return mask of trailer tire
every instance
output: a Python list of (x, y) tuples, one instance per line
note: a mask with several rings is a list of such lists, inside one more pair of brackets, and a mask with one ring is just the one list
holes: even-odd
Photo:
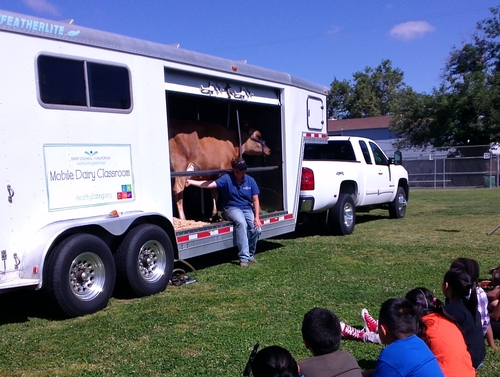
[(327, 221), (327, 228), (330, 233), (336, 235), (348, 235), (352, 234), (355, 226), (356, 218), (356, 211), (353, 198), (348, 194), (340, 194), (337, 202), (329, 211)]
[(393, 201), (389, 203), (389, 214), (391, 218), (399, 219), (404, 217), (406, 213), (407, 203), (406, 193), (403, 187), (399, 186), (397, 192), (396, 196)]
[(89, 234), (82, 233), (73, 235), (64, 240), (51, 252), (44, 268), (45, 275), (46, 290), (55, 300), (64, 313), (71, 317), (81, 316), (99, 311), (106, 306), (112, 294), (116, 277), (114, 261), (111, 251), (105, 242), (96, 236)]
[(165, 290), (171, 277), (174, 263), (174, 256), (172, 244), (169, 237), (165, 231), (158, 226), (151, 224), (142, 224), (132, 229), (126, 236), (119, 248), (115, 256), (115, 262), (117, 270), (117, 284), (128, 291), (139, 297), (155, 294)]

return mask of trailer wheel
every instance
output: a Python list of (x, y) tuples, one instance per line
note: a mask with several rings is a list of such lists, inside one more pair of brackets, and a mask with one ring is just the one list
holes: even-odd
[(118, 284), (131, 291), (138, 297), (150, 295), (161, 292), (165, 290), (172, 275), (174, 260), (172, 243), (164, 230), (157, 226), (152, 224), (142, 224), (132, 229), (127, 235), (120, 246), (115, 256), (115, 261), (117, 270)]
[(106, 243), (96, 236), (89, 234), (75, 234), (61, 242), (52, 252), (49, 257), (45, 268), (46, 274), (46, 289), (63, 311), (70, 317), (80, 316), (96, 312), (104, 308), (107, 304), (112, 294), (115, 282), (115, 267), (112, 254)]
[(405, 217), (407, 205), (406, 193), (403, 187), (398, 187), (397, 194), (395, 198), (392, 202), (389, 203), (389, 214), (391, 218), (395, 218), (397, 219)]
[(348, 235), (352, 234), (355, 226), (356, 216), (356, 212), (355, 208), (354, 201), (351, 195), (347, 194), (340, 194), (337, 202), (334, 207), (329, 210), (327, 221), (327, 228), (331, 234), (340, 235)]

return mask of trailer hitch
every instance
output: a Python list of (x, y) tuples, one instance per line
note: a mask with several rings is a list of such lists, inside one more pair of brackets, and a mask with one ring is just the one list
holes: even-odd
[(12, 203), (14, 195), (15, 194), (11, 186), (12, 185), (7, 185), (8, 197), (9, 204), (10, 203)]

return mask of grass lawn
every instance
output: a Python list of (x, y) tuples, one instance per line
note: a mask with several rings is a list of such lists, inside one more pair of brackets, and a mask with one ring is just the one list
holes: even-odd
[[(289, 349), (298, 361), (310, 355), (303, 345), (300, 332), (302, 317), (310, 309), (316, 306), (330, 308), (343, 320), (354, 326), (361, 326), (360, 310), (366, 306), (376, 317), (381, 302), (391, 297), (403, 297), (407, 291), (418, 286), (424, 286), (442, 298), (440, 288), (442, 276), (455, 257), (475, 258), (481, 266), (481, 278), (487, 279), (489, 269), (500, 264), (500, 230), (487, 237), (488, 232), (500, 224), (500, 189), (458, 189), (454, 190), (415, 190), (411, 192), (407, 216), (401, 220), (390, 220), (386, 211), (378, 210), (359, 215), (354, 234), (346, 237), (334, 237), (315, 234), (315, 229), (305, 227), (300, 232), (276, 239), (258, 241), (258, 263), (242, 270), (237, 264), (235, 250), (189, 260), (197, 270), (199, 283), (177, 287), (170, 286), (161, 294), (139, 299), (112, 299), (106, 309), (96, 314), (74, 319), (56, 319), (48, 312), (43, 297), (37, 292), (13, 292), (0, 296), (0, 376), (236, 376), (240, 376), (254, 343), (258, 342), (263, 346), (277, 344)], [(363, 369), (373, 367), (381, 346), (342, 340), (341, 347), (355, 355)], [(485, 366), (477, 376), (500, 376), (500, 351), (487, 348)]]

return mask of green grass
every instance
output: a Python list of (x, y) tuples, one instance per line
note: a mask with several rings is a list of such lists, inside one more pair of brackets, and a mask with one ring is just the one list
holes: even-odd
[[(330, 308), (343, 320), (355, 326), (361, 326), (360, 311), (364, 306), (376, 315), (381, 302), (391, 297), (402, 297), (409, 290), (417, 286), (425, 286), (441, 297), (440, 286), (442, 276), (455, 257), (468, 257), (477, 259), (481, 268), (481, 278), (488, 278), (488, 269), (499, 264), (500, 230), (487, 237), (488, 232), (500, 223), (500, 189), (473, 189), (469, 190), (415, 190), (411, 192), (407, 217), (401, 220), (390, 220), (386, 211), (378, 210), (359, 215), (354, 235), (344, 237), (333, 237), (315, 234), (313, 229), (307, 228), (298, 233), (277, 239), (258, 241), (258, 264), (243, 269), (237, 266), (235, 249), (190, 261), (198, 271), (198, 283), (179, 287), (170, 286), (161, 294), (139, 299), (112, 299), (105, 310), (85, 317), (62, 320), (47, 316), (43, 299), (36, 293), (10, 293), (0, 297), (0, 376), (237, 376), (241, 374), (254, 343), (259, 342), (263, 346), (277, 344), (289, 349), (297, 360), (310, 356), (302, 343), (300, 328), (303, 314), (315, 306)], [(355, 356), (363, 369), (372, 367), (382, 346), (343, 341), (341, 345)], [(485, 366), (478, 376), (500, 376), (500, 352), (488, 348)]]

